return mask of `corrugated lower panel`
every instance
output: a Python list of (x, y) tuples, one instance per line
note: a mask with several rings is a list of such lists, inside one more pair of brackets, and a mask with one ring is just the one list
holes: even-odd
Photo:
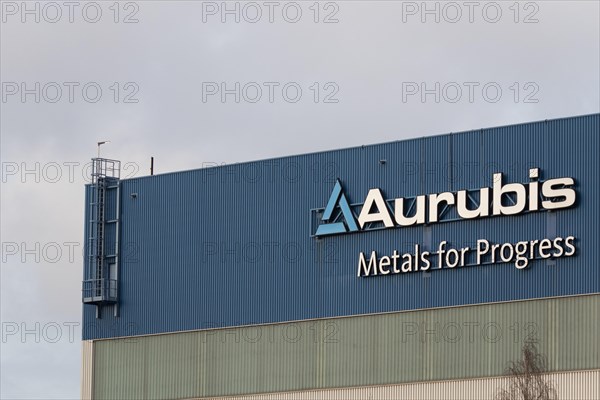
[(80, 396), (82, 400), (91, 400), (93, 391), (93, 341), (82, 341), (82, 358), (81, 381), (81, 389)]
[[(475, 400), (494, 399), (499, 392), (510, 384), (509, 377), (436, 382), (370, 387), (348, 388), (325, 390), (279, 393), (262, 395), (210, 398), (214, 400), (221, 399), (266, 400), (360, 400), (367, 399), (396, 400), (400, 399), (415, 400)], [(556, 390), (557, 398), (561, 400), (596, 400), (600, 398), (600, 370), (592, 370), (590, 371), (577, 371), (549, 374), (545, 376), (546, 381)]]
[(548, 371), (590, 370), (600, 368), (600, 344), (596, 336), (600, 329), (600, 295), (594, 295), (387, 314), (303, 322), (167, 334), (95, 341), (94, 376), (94, 399), (176, 399), (366, 386), (498, 376), (503, 375), (508, 362), (519, 359), (524, 340), (537, 340), (540, 353), (548, 357)]

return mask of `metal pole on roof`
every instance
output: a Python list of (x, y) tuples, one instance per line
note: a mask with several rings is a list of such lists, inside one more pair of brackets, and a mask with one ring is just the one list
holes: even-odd
[(97, 142), (97, 158), (100, 158), (100, 146), (104, 144), (110, 143), (110, 140), (105, 140), (107, 141), (101, 141)]

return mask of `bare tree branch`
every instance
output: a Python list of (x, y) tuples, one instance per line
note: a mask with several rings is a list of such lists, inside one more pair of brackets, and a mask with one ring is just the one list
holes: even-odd
[(537, 348), (534, 342), (529, 341), (525, 343), (522, 349), (522, 359), (517, 362), (510, 362), (506, 372), (509, 377), (507, 387), (500, 390), (496, 396), (496, 400), (557, 400), (557, 393), (553, 385), (545, 374), (547, 370), (547, 360), (545, 356), (539, 353)]

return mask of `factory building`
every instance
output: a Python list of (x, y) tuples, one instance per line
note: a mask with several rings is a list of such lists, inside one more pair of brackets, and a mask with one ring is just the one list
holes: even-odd
[(98, 158), (93, 161), (93, 181), (86, 186), (85, 249), (82, 296), (83, 304), (82, 399), (187, 399), (208, 398), (281, 399), (491, 399), (510, 386), (509, 364), (522, 360), (522, 347), (532, 342), (546, 362), (543, 377), (559, 399), (600, 399), (600, 234), (599, 191), (600, 113), (370, 145), (121, 180), (119, 161)]

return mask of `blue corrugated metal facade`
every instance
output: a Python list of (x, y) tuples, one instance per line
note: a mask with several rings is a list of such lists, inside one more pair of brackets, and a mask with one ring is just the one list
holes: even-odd
[[(94, 305), (84, 305), (83, 339), (92, 339), (345, 316), (581, 294), (600, 293), (600, 271), (596, 254), (600, 248), (598, 200), (599, 196), (597, 158), (600, 151), (600, 114), (495, 128), (253, 162), (122, 180), (120, 194), (119, 317), (114, 317), (111, 306), (104, 306), (99, 320)], [(492, 186), (492, 173), (503, 172), (506, 182), (528, 183), (531, 167), (539, 167), (545, 178), (574, 177), (578, 203), (569, 209), (386, 229), (316, 238), (311, 236), (314, 216), (311, 210), (324, 208), (338, 177), (351, 204), (363, 201), (370, 188), (381, 188), (387, 199)], [(576, 256), (534, 261), (522, 271), (507, 263), (372, 277), (356, 277), (359, 251), (390, 255), (395, 248), (401, 253), (413, 251), (415, 243), (431, 250), (444, 240), (452, 247), (472, 246), (479, 238), (499, 243), (558, 237), (576, 236)]]

